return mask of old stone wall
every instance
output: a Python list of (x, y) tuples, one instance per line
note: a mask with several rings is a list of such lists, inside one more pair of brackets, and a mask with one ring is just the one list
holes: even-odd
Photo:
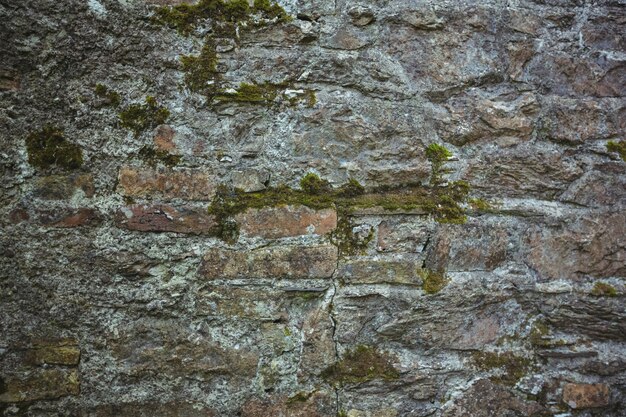
[(177, 0), (0, 0), (0, 223), (0, 416), (112, 417), (289, 416), (395, 417), (406, 416), (625, 416), (626, 380), (626, 105), (626, 3), (622, 0), (278, 0), (197, 0), (189, 5)]

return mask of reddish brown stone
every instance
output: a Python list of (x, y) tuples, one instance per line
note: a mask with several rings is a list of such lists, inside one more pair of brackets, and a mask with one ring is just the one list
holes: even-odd
[(332, 245), (314, 245), (309, 246), (288, 246), (266, 247), (250, 251), (241, 251), (218, 249), (210, 249), (205, 256), (200, 270), (202, 275), (209, 279), (228, 278), (313, 278), (330, 278), (335, 270), (337, 262), (337, 248)]
[(9, 214), (9, 219), (12, 224), (18, 224), (24, 221), (28, 221), (30, 217), (26, 209), (21, 208), (17, 208), (12, 210)]
[(20, 89), (21, 85), (21, 79), (19, 75), (16, 71), (12, 70), (4, 69), (0, 69), (0, 91), (16, 91)]
[(192, 200), (210, 200), (214, 194), (215, 188), (213, 177), (205, 171), (186, 169), (182, 170), (162, 169), (141, 169), (130, 167), (122, 167), (119, 173), (119, 188), (121, 193), (127, 196), (136, 197), (159, 197), (167, 199), (173, 199), (178, 198)]
[(146, 205), (134, 205), (136, 206), (125, 207), (119, 210), (116, 217), (116, 221), (118, 226), (126, 229), (147, 232), (171, 232), (191, 234), (209, 234), (213, 232), (216, 225), (215, 218), (202, 209), (190, 208), (176, 208), (166, 205), (144, 206)]
[(337, 218), (336, 211), (332, 209), (314, 210), (304, 206), (286, 206), (282, 207), (257, 209), (251, 209), (237, 216), (236, 219), (240, 226), (240, 230), (242, 234), (250, 236), (258, 236), (271, 239), (277, 238), (312, 234), (321, 235), (327, 234), (335, 229), (337, 225)]
[(603, 407), (609, 405), (609, 387), (605, 384), (585, 384), (567, 383), (563, 389), (563, 402), (575, 409), (592, 408)]
[(164, 151), (171, 153), (176, 150), (176, 146), (173, 141), (174, 136), (175, 132), (173, 128), (168, 125), (159, 125), (156, 129), (154, 139), (153, 137), (155, 147), (159, 150)]
[(68, 228), (93, 225), (98, 223), (101, 219), (99, 214), (95, 209), (87, 208), (81, 208), (74, 210), (63, 209), (59, 211), (49, 211), (41, 213), (39, 220), (42, 225), (49, 227)]

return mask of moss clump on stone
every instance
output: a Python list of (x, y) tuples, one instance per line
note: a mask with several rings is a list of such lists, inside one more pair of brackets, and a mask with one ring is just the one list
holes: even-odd
[(427, 294), (435, 294), (439, 292), (448, 284), (449, 280), (446, 276), (444, 272), (434, 271), (427, 269), (420, 269), (418, 272), (421, 277), (423, 281), (422, 288)]
[(354, 197), (359, 196), (365, 194), (365, 189), (357, 180), (353, 178), (349, 178), (348, 182), (340, 187), (338, 191), (341, 196), (346, 197)]
[(434, 143), (428, 146), (425, 151), (427, 159), (431, 162), (431, 171), (430, 186), (438, 186), (444, 184), (443, 175), (449, 172), (449, 170), (443, 168), (444, 163), (448, 161), (452, 157), (452, 153), (448, 149), (441, 145)]
[(358, 234), (354, 232), (355, 225), (351, 219), (348, 210), (345, 209), (338, 212), (337, 228), (329, 235), (330, 242), (338, 248), (338, 253), (340, 257), (351, 256), (363, 254), (374, 237), (374, 228), (370, 227), (366, 234)]
[(121, 97), (119, 93), (115, 91), (110, 89), (106, 86), (102, 84), (96, 84), (94, 91), (95, 95), (99, 97), (104, 100), (106, 105), (109, 105), (113, 107), (118, 107), (121, 102)]
[(591, 294), (595, 296), (602, 296), (613, 297), (617, 296), (617, 292), (615, 288), (609, 284), (601, 282), (596, 282), (593, 287), (591, 291)]
[(292, 407), (292, 406), (296, 406), (300, 403), (302, 403), (308, 401), (310, 397), (314, 394), (314, 390), (313, 392), (303, 392), (301, 391), (288, 398), (286, 402), (287, 406)]
[(148, 129), (152, 129), (161, 124), (165, 123), (170, 114), (168, 109), (159, 105), (157, 101), (154, 97), (148, 96), (145, 101), (145, 104), (132, 104), (122, 110), (119, 114), (120, 125), (134, 132), (136, 138), (143, 132)]
[(317, 175), (313, 173), (307, 173), (300, 181), (300, 186), (303, 191), (308, 194), (313, 195), (321, 195), (330, 192), (332, 188), (330, 184), (327, 180), (323, 180)]
[(380, 352), (371, 346), (361, 345), (345, 353), (343, 359), (327, 368), (322, 372), (321, 376), (327, 381), (334, 384), (356, 384), (378, 379), (389, 381), (394, 380), (399, 378), (399, 373), (393, 366), (389, 356)]
[(158, 8), (155, 12), (154, 21), (176, 29), (180, 34), (189, 35), (199, 25), (208, 20), (214, 23), (231, 24), (244, 23), (251, 26), (264, 26), (273, 21), (282, 22), (290, 21), (290, 18), (283, 8), (276, 3), (265, 0), (256, 0), (251, 7), (247, 0), (201, 0), (194, 5), (182, 4), (170, 7), (166, 6)]
[(162, 150), (156, 149), (150, 146), (143, 146), (138, 153), (138, 157), (140, 158), (150, 166), (154, 167), (160, 163), (168, 167), (172, 167), (178, 165), (182, 157), (178, 155), (173, 155), (167, 152)]
[(220, 75), (217, 71), (217, 65), (218, 61), (214, 43), (209, 39), (207, 39), (202, 49), (200, 54), (196, 56), (192, 55), (182, 56), (180, 60), (182, 65), (182, 69), (185, 73), (185, 83), (190, 91), (200, 93), (212, 97), (218, 91), (219, 85)]
[(482, 211), (489, 211), (493, 209), (492, 205), (487, 201), (483, 199), (477, 198), (473, 198), (468, 200), (468, 202), (471, 208), (475, 210)]
[(473, 354), (472, 360), (477, 368), (484, 371), (488, 371), (498, 369), (502, 370), (499, 374), (491, 377), (494, 382), (501, 383), (507, 385), (514, 385), (531, 370), (532, 361), (528, 358), (516, 355), (512, 352), (505, 352), (501, 353), (493, 352), (477, 352)]
[(242, 82), (237, 89), (228, 89), (220, 91), (215, 96), (215, 100), (220, 101), (237, 102), (255, 104), (264, 104), (274, 102), (279, 95), (279, 90), (284, 89), (287, 85), (279, 84), (275, 84), (267, 82), (261, 83), (248, 83)]
[(53, 167), (58, 167), (63, 169), (72, 170), (80, 168), (83, 163), (82, 149), (77, 145), (69, 142), (64, 138), (63, 131), (51, 125), (45, 125), (42, 130), (31, 133), (26, 139), (26, 147), (28, 154), (28, 162), (34, 167), (43, 169), (47, 169)]
[(615, 152), (619, 154), (622, 159), (622, 160), (626, 161), (626, 140), (622, 140), (618, 142), (613, 141), (609, 141), (606, 145), (608, 151), (611, 152)]

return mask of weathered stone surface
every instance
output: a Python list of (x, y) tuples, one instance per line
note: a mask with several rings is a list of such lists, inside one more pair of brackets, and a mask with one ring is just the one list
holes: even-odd
[(564, 385), (563, 390), (563, 401), (569, 406), (574, 409), (579, 409), (603, 407), (609, 405), (609, 387), (605, 384), (581, 384), (569, 383)]
[(301, 392), (297, 393), (292, 397), (282, 397), (276, 396), (266, 400), (256, 399), (252, 399), (246, 402), (241, 409), (240, 415), (243, 417), (262, 417), (266, 416), (295, 417), (331, 417), (336, 415), (336, 409), (330, 393), (322, 391), (314, 391), (312, 392)]
[(434, 229), (434, 224), (421, 220), (393, 219), (385, 219), (378, 225), (377, 234), (377, 244), (376, 249), (381, 252), (402, 252), (419, 253), (423, 251)]
[(330, 278), (335, 270), (337, 263), (337, 247), (330, 245), (310, 246), (273, 246), (245, 251), (214, 249), (209, 250), (204, 257), (200, 271), (201, 275), (209, 279), (226, 278), (304, 278)]
[(212, 409), (202, 404), (183, 401), (163, 402), (148, 402), (128, 403), (104, 405), (89, 409), (83, 413), (84, 417), (130, 417), (132, 416), (141, 417), (213, 417), (216, 415)]
[(164, 169), (160, 170), (150, 169), (141, 169), (130, 167), (122, 167), (119, 172), (119, 188), (121, 193), (127, 196), (134, 197), (149, 197), (171, 199), (179, 198), (191, 200), (208, 200), (213, 196), (215, 189), (215, 179), (208, 172), (200, 170), (176, 170)]
[(161, 125), (156, 128), (153, 140), (156, 149), (166, 152), (171, 153), (176, 153), (176, 146), (173, 140), (175, 134), (175, 130), (171, 126), (167, 125)]
[(257, 236), (269, 239), (306, 235), (312, 234), (319, 235), (324, 235), (333, 231), (337, 225), (337, 215), (335, 209), (330, 209), (314, 210), (304, 206), (285, 206), (281, 207), (258, 209), (251, 209), (235, 217), (236, 221), (240, 224), (240, 231), (243, 235), (250, 236)]
[(389, 257), (377, 256), (369, 258), (361, 257), (354, 259), (349, 259), (339, 262), (336, 277), (347, 283), (356, 284), (388, 283), (395, 284), (411, 284), (416, 285), (422, 281), (418, 273), (421, 263), (418, 259), (406, 257)]
[(4, 382), (4, 388), (0, 394), (0, 403), (8, 403), (40, 400), (45, 399), (54, 399), (70, 395), (78, 395), (80, 391), (80, 383), (77, 369), (37, 369), (36, 370), (28, 371), (22, 375), (18, 375), (7, 377)]
[(528, 230), (525, 240), (528, 247), (527, 258), (528, 263), (539, 273), (542, 279), (575, 279), (585, 276), (601, 277), (626, 276), (626, 215), (622, 212), (613, 213), (609, 212), (567, 219), (565, 223), (556, 228), (534, 227)]
[(213, 233), (217, 224), (214, 217), (208, 214), (203, 210), (195, 208), (185, 207), (176, 208), (168, 205), (158, 205), (152, 206), (137, 205), (122, 208), (117, 212), (116, 219), (117, 226), (131, 230), (149, 232), (170, 232), (190, 234), (209, 234)]
[(234, 188), (240, 189), (246, 192), (252, 192), (264, 190), (270, 182), (270, 176), (269, 172), (256, 170), (245, 170), (243, 171), (236, 171), (232, 173), (232, 183)]
[(463, 395), (444, 411), (442, 415), (446, 417), (485, 417), (511, 415), (538, 416), (545, 415), (546, 410), (537, 403), (530, 401), (526, 401), (517, 397), (509, 390), (488, 380), (479, 380), (470, 387)]
[(61, 340), (41, 340), (36, 343), (33, 349), (29, 350), (28, 354), (29, 358), (29, 362), (39, 365), (45, 364), (52, 365), (65, 365), (69, 366), (74, 365), (78, 365), (80, 358), (80, 351), (77, 340), (73, 339), (63, 339)]

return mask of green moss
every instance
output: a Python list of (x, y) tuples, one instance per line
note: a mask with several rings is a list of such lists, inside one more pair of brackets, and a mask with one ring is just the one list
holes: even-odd
[(442, 290), (447, 284), (449, 280), (443, 272), (434, 271), (427, 269), (420, 269), (418, 272), (421, 277), (423, 281), (422, 288), (427, 294), (435, 294)]
[(150, 146), (144, 146), (139, 150), (138, 157), (145, 161), (149, 166), (154, 167), (160, 163), (168, 167), (173, 167), (180, 163), (181, 156), (177, 155), (173, 155), (165, 151), (156, 149)]
[(313, 173), (307, 173), (300, 181), (300, 186), (303, 191), (308, 194), (313, 195), (321, 195), (330, 192), (332, 188), (329, 182), (325, 180), (320, 179), (320, 177)]
[(608, 284), (601, 282), (596, 282), (594, 285), (593, 289), (591, 290), (591, 294), (595, 296), (602, 296), (613, 297), (617, 296), (617, 292), (615, 288), (612, 286)]
[(501, 372), (491, 378), (494, 382), (501, 383), (507, 385), (514, 385), (531, 370), (532, 361), (528, 358), (516, 355), (511, 352), (495, 353), (497, 352), (476, 352), (473, 356), (473, 361), (476, 367), (484, 371), (499, 369)]
[(220, 75), (217, 71), (217, 66), (218, 60), (213, 41), (207, 38), (200, 54), (196, 56), (192, 55), (182, 56), (180, 60), (182, 65), (182, 69), (185, 73), (185, 83), (190, 91), (206, 95), (207, 97), (211, 98), (216, 94), (219, 89)]
[[(233, 222), (232, 217), (251, 208), (273, 207), (291, 205), (303, 205), (317, 210), (334, 207), (338, 213), (338, 226), (331, 236), (331, 241), (338, 246), (343, 254), (357, 254), (364, 250), (373, 237), (373, 230), (366, 236), (356, 236), (353, 231), (354, 226), (349, 218), (355, 210), (379, 207), (387, 211), (408, 210), (420, 210), (433, 215), (436, 221), (443, 223), (463, 223), (466, 219), (461, 203), (465, 202), (470, 186), (465, 182), (456, 182), (444, 187), (424, 187), (420, 185), (376, 189), (366, 192), (358, 182), (352, 181), (341, 187), (334, 189), (325, 181), (313, 174), (308, 174), (301, 181), (302, 189), (293, 189), (286, 186), (270, 187), (263, 191), (248, 193), (223, 186), (218, 187), (216, 195), (208, 209), (209, 213), (215, 215), (219, 222)], [(228, 232), (234, 231), (233, 227), (227, 227)]]
[(170, 114), (168, 109), (159, 105), (157, 101), (154, 97), (148, 96), (145, 101), (145, 104), (132, 104), (124, 109), (119, 114), (120, 125), (123, 127), (133, 131), (136, 138), (144, 131), (148, 129), (152, 129), (161, 124), (165, 123)]
[(347, 352), (341, 361), (337, 362), (326, 369), (321, 374), (322, 378), (331, 383), (336, 384), (354, 384), (361, 383), (377, 379), (381, 379), (387, 381), (394, 380), (399, 378), (399, 373), (393, 366), (389, 356), (378, 351), (371, 346), (359, 345), (354, 349)]
[(253, 84), (242, 82), (238, 88), (232, 91), (227, 89), (226, 90), (222, 90), (215, 95), (215, 99), (219, 101), (237, 102), (255, 104), (266, 104), (275, 101), (278, 96), (279, 90), (284, 89), (286, 85), (280, 84), (273, 84), (268, 82), (260, 83), (251, 83)]
[(489, 211), (493, 209), (492, 205), (490, 203), (483, 199), (477, 198), (470, 198), (468, 202), (471, 208), (475, 210), (482, 211)]
[(619, 153), (619, 154), (622, 159), (622, 160), (626, 161), (626, 140), (622, 140), (618, 142), (613, 141), (609, 141), (606, 145), (608, 151), (610, 152), (614, 152)]
[(26, 147), (28, 155), (28, 162), (34, 167), (44, 169), (55, 167), (71, 170), (77, 169), (81, 167), (83, 162), (82, 149), (77, 145), (69, 142), (64, 138), (63, 131), (50, 125), (45, 125), (42, 130), (31, 133), (26, 139)]
[(452, 153), (448, 149), (441, 145), (434, 143), (427, 147), (425, 152), (427, 158), (431, 164), (431, 171), (430, 186), (438, 186), (444, 183), (443, 175), (451, 171), (444, 169), (443, 165), (452, 157)]
[(94, 92), (98, 97), (102, 98), (105, 102), (104, 104), (109, 105), (113, 107), (118, 107), (121, 102), (121, 97), (119, 93), (115, 91), (110, 89), (102, 84), (96, 84), (95, 89), (94, 87)]
[(175, 29), (181, 34), (188, 35), (198, 26), (209, 20), (216, 25), (247, 23), (243, 26), (265, 26), (273, 21), (284, 22), (291, 20), (286, 12), (277, 3), (266, 0), (256, 0), (251, 7), (247, 0), (232, 0), (228, 1), (218, 0), (201, 0), (193, 5), (183, 4), (170, 7), (166, 6), (157, 9), (153, 19), (156, 23), (166, 25)]

